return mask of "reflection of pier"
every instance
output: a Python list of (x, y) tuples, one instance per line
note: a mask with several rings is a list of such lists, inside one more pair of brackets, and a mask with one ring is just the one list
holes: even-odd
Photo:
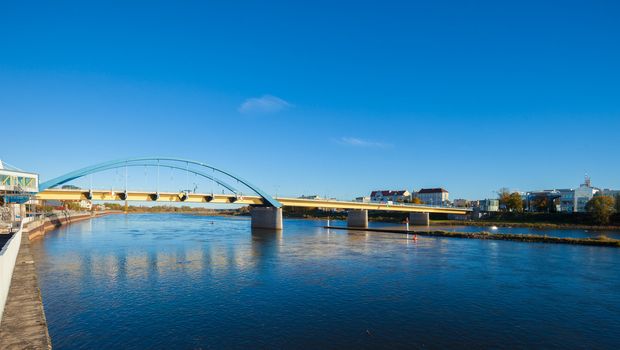
[(252, 259), (258, 268), (265, 269), (268, 262), (274, 259), (278, 254), (280, 247), (283, 243), (282, 238), (282, 230), (257, 229), (253, 229), (252, 232), (251, 244), (252, 250)]
[[(96, 249), (85, 252), (69, 250), (63, 254), (55, 256), (54, 266), (62, 266), (63, 274), (87, 284), (98, 276), (105, 276), (108, 285), (122, 284), (135, 280), (148, 280), (155, 282), (169, 275), (185, 274), (195, 276), (207, 275), (216, 278), (236, 270), (265, 269), (270, 263), (274, 263), (284, 251), (284, 235), (283, 230), (253, 229), (249, 237), (235, 244), (218, 241), (203, 242), (198, 239), (199, 244), (186, 244), (174, 245), (170, 251), (157, 246), (146, 246), (142, 249), (132, 250), (121, 247), (108, 251)], [(330, 232), (321, 227), (307, 228), (307, 235), (297, 237), (296, 239), (308, 240), (309, 244), (303, 246), (303, 250), (305, 259), (324, 259), (341, 253), (313, 243), (318, 239), (345, 240), (358, 243), (369, 241), (368, 232), (352, 230), (346, 234)], [(408, 244), (406, 237), (389, 236), (390, 243)], [(361, 252), (368, 252), (373, 248), (366, 244), (359, 245), (353, 244)]]
[(209, 274), (215, 277), (219, 274), (234, 270), (243, 270), (263, 266), (267, 262), (277, 256), (282, 242), (282, 230), (264, 230), (252, 230), (249, 244), (231, 245), (221, 245), (217, 242), (189, 247), (184, 245), (178, 246), (172, 251), (166, 251), (151, 249), (133, 251), (121, 248), (103, 254), (96, 250), (88, 252), (83, 255), (78, 252), (71, 252), (55, 257), (54, 265), (61, 266), (65, 274), (84, 283), (88, 283), (97, 276), (106, 276), (109, 284), (124, 283), (135, 279), (156, 281), (169, 274), (185, 273), (190, 274)]

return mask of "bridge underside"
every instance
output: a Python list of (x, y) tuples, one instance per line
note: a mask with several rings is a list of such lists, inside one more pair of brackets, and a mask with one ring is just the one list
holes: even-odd
[(43, 200), (57, 200), (78, 201), (82, 200), (105, 201), (133, 201), (148, 202), (152, 201), (163, 202), (211, 203), (218, 204), (263, 205), (264, 201), (260, 196), (238, 196), (230, 194), (204, 194), (169, 192), (150, 192), (130, 191), (126, 192), (122, 191), (98, 190), (87, 191), (81, 190), (49, 189), (36, 194), (36, 199)]

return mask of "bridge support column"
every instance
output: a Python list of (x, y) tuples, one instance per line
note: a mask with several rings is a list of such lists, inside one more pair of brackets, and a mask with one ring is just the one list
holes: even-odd
[(268, 207), (251, 207), (251, 228), (270, 229), (280, 230), (283, 229), (282, 208)]
[(368, 210), (354, 210), (352, 209), (347, 212), (348, 215), (347, 220), (347, 226), (350, 227), (363, 228), (367, 228), (368, 226)]
[(429, 226), (430, 224), (429, 213), (410, 213), (409, 216), (409, 222), (413, 225)]

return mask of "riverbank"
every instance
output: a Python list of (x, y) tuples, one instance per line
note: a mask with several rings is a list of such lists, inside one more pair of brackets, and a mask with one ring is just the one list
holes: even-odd
[(123, 211), (112, 211), (90, 212), (70, 212), (66, 211), (56, 213), (40, 218), (35, 219), (24, 225), (24, 232), (28, 234), (28, 239), (32, 240), (43, 236), (48, 232), (65, 225), (103, 216), (114, 214), (123, 214)]
[(611, 231), (620, 231), (620, 226), (597, 226), (593, 225), (571, 224), (540, 223), (516, 222), (493, 221), (471, 220), (465, 221), (457, 220), (431, 220), (431, 226), (481, 226), (490, 227), (494, 226), (501, 227), (517, 227), (539, 229), (579, 229), (588, 230)]
[(443, 231), (441, 230), (417, 231), (395, 228), (357, 228), (334, 226), (327, 226), (324, 228), (343, 230), (393, 233), (437, 237), (476, 239), (489, 240), (498, 240), (522, 242), (540, 243), (566, 244), (596, 246), (603, 246), (620, 248), (620, 240), (611, 239), (603, 236), (595, 238), (570, 238), (552, 237), (541, 235), (513, 234), (503, 234), (484, 232), (471, 233)]
[[(474, 226), (491, 227), (493, 226), (509, 228), (514, 227), (538, 229), (574, 229), (598, 231), (620, 231), (620, 226), (609, 226), (574, 224), (537, 223), (523, 222), (484, 221), (480, 220), (440, 220), (430, 219), (430, 226)], [(284, 215), (285, 218), (313, 220), (336, 220), (347, 221), (347, 214), (334, 214), (332, 215)], [(401, 215), (402, 217), (369, 216), (368, 222), (393, 223), (404, 223), (406, 219), (406, 215)]]
[(48, 232), (61, 226), (107, 215), (121, 213), (116, 211), (90, 213), (76, 212), (58, 212), (44, 217), (34, 218), (30, 217), (25, 219), (22, 229), (16, 234), (20, 236), (19, 248), (10, 280), (10, 285), (0, 324), (0, 349), (51, 349), (52, 347), (39, 285), (35, 261), (30, 250), (30, 241), (42, 237)]
[(49, 335), (44, 309), (38, 284), (38, 278), (35, 264), (30, 248), (30, 243), (27, 232), (23, 231), (15, 234), (21, 235), (21, 241), (10, 283), (9, 291), (0, 326), (0, 349), (51, 349), (51, 339)]

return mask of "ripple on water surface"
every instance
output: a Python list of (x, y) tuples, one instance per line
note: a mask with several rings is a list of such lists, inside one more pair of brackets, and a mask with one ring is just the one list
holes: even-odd
[(324, 348), (403, 348), (420, 347), (441, 348), (488, 347), (496, 348), (614, 348), (620, 341), (620, 281), (620, 250), (612, 248), (420, 237), (415, 242), (404, 235), (324, 230), (320, 221), (286, 220), (284, 232), (250, 231), (248, 218), (152, 215), (109, 216), (66, 226), (31, 244), (36, 261), (50, 331), (55, 349), (96, 348)]

